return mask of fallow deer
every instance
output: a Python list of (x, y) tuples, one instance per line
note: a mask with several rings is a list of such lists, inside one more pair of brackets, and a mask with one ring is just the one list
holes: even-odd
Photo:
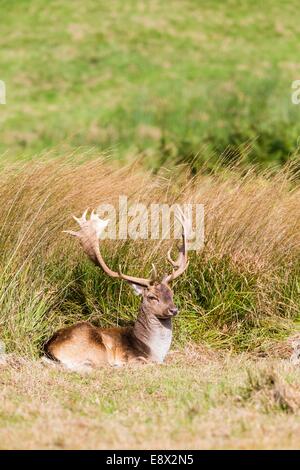
[(181, 214), (180, 220), (182, 227), (182, 243), (179, 249), (178, 259), (173, 261), (170, 249), (166, 257), (173, 267), (172, 273), (164, 276), (161, 282), (152, 277), (148, 279), (135, 277), (111, 270), (107, 265), (100, 252), (99, 243), (100, 236), (107, 222), (100, 219), (93, 210), (89, 219), (86, 218), (87, 210), (80, 218), (73, 217), (79, 223), (80, 229), (77, 233), (71, 230), (66, 232), (78, 238), (84, 251), (90, 259), (108, 275), (128, 282), (141, 297), (140, 312), (133, 327), (119, 327), (102, 329), (87, 322), (81, 322), (69, 327), (58, 330), (45, 346), (45, 352), (47, 357), (62, 364), (66, 367), (75, 370), (84, 369), (109, 364), (115, 366), (120, 366), (129, 362), (152, 362), (162, 363), (169, 350), (172, 339), (172, 317), (178, 314), (178, 310), (173, 301), (173, 293), (169, 284), (184, 272), (188, 266), (187, 251), (187, 233), (188, 220)]

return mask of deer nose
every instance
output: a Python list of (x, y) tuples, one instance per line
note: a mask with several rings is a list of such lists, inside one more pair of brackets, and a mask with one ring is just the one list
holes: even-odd
[(174, 316), (178, 314), (178, 308), (174, 307), (175, 308), (169, 308), (169, 310), (168, 310), (171, 315)]

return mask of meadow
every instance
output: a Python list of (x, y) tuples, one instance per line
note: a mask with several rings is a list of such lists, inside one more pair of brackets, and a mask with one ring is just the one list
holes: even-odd
[(63, 154), (82, 147), (108, 152), (120, 161), (132, 161), (138, 154), (149, 168), (185, 162), (192, 164), (195, 170), (207, 159), (213, 166), (222, 153), (230, 163), (238, 158), (268, 166), (281, 165), (298, 152), (299, 108), (291, 103), (292, 82), (300, 77), (300, 66), (296, 59), (299, 41), (298, 2), (293, 0), (284, 5), (278, 0), (240, 2), (236, 0), (219, 1), (175, 0), (169, 2), (128, 0), (71, 2), (54, 0), (45, 3), (41, 0), (0, 0), (0, 7), (6, 20), (1, 23), (0, 46), (0, 79), (5, 81), (7, 88), (7, 106), (0, 106), (0, 153), (4, 152), (13, 159), (28, 158), (50, 149)]
[(300, 370), (285, 360), (253, 357), (246, 354), (233, 355), (228, 353), (223, 355), (206, 348), (196, 348), (190, 343), (184, 350), (173, 350), (164, 365), (117, 368), (105, 367), (85, 376), (68, 372), (62, 369), (48, 368), (36, 361), (30, 361), (19, 358), (10, 358), (7, 365), (1, 368), (1, 382), (5, 384), (0, 390), (1, 407), (0, 422), (0, 449), (213, 449), (299, 449), (300, 385)]
[[(174, 0), (167, 2), (133, 0), (106, 2), (0, 0), (0, 8), (5, 14), (0, 37), (0, 79), (6, 83), (7, 103), (0, 108), (0, 448), (282, 448), (299, 447), (299, 366), (290, 362), (293, 340), (300, 337), (300, 266), (299, 107), (291, 103), (291, 83), (300, 76), (300, 67), (294, 56), (300, 39), (295, 0), (284, 6), (278, 1), (259, 2)], [(109, 278), (87, 260), (76, 241), (61, 231), (76, 228), (72, 217), (106, 202), (117, 206), (120, 195), (126, 195), (131, 203), (203, 203), (205, 214), (205, 247), (189, 253), (190, 262), (187, 272), (174, 283), (175, 302), (181, 311), (174, 321), (174, 341), (165, 365), (117, 369), (105, 367), (86, 376), (47, 366), (40, 361), (44, 344), (57, 329), (84, 320), (103, 327), (132, 325), (136, 317), (140, 302), (125, 282)], [(101, 248), (110, 266), (136, 276), (148, 276), (154, 262), (161, 277), (168, 270), (166, 256), (171, 241), (130, 240), (103, 240)]]

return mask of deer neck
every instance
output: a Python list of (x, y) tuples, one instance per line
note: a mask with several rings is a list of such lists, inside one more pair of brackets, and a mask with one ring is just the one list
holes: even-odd
[(145, 312), (142, 305), (140, 311), (140, 312), (133, 329), (133, 333), (137, 340), (145, 345), (148, 352), (149, 350), (148, 358), (157, 362), (163, 362), (164, 359), (169, 350), (172, 339), (172, 323), (171, 319), (160, 319), (150, 312)]

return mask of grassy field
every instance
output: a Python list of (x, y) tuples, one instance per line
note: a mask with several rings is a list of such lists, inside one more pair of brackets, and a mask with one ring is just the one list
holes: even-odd
[(300, 369), (283, 360), (251, 358), (247, 355), (231, 356), (227, 354), (222, 356), (205, 349), (196, 350), (191, 344), (184, 352), (173, 352), (165, 365), (132, 367), (122, 369), (104, 368), (84, 376), (58, 369), (47, 368), (39, 363), (10, 358), (9, 365), (1, 367), (0, 412), (0, 449), (163, 449), (299, 449), (300, 415)]
[[(297, 0), (284, 4), (278, 0), (254, 1), (219, 1), (173, 0), (169, 2), (130, 0), (125, 1), (0, 0), (0, 8), (5, 18), (0, 27), (0, 80), (5, 82), (7, 103), (0, 106), (0, 353), (4, 348), (8, 356), (0, 357), (0, 448), (288, 448), (299, 447), (300, 387), (299, 366), (290, 364), (291, 339), (300, 336), (300, 207), (299, 164), (300, 106), (291, 104), (291, 82), (300, 78), (300, 66), (295, 56), (299, 43), (300, 31)], [(174, 283), (175, 302), (181, 311), (174, 321), (174, 341), (166, 365), (118, 369), (104, 368), (84, 376), (43, 365), (40, 361), (44, 342), (59, 328), (85, 320), (102, 327), (133, 324), (140, 304), (126, 283), (108, 278), (87, 260), (76, 241), (61, 232), (75, 227), (71, 217), (106, 202), (117, 206), (120, 195), (126, 195), (131, 203), (203, 203), (205, 212), (205, 243), (202, 250), (190, 253), (189, 271)], [(161, 276), (167, 269), (166, 257), (169, 241), (103, 241), (102, 250), (110, 266), (138, 276), (147, 276), (154, 261)]]
[(278, 0), (241, 2), (237, 0), (217, 1), (173, 0), (169, 2), (131, 0), (110, 2), (90, 0), (69, 2), (53, 0), (46, 3), (41, 0), (0, 0), (0, 8), (5, 14), (0, 37), (0, 78), (7, 84), (7, 106), (0, 106), (0, 152), (6, 152), (14, 158), (24, 155), (31, 159), (34, 153), (54, 148), (61, 154), (80, 146), (109, 151), (117, 158), (128, 160), (139, 153), (150, 167), (182, 161), (196, 161), (196, 168), (204, 160), (214, 161), (223, 153), (228, 161), (239, 157), (269, 164), (285, 162), (298, 148), (300, 107), (291, 104), (291, 82), (300, 78), (300, 66), (296, 58), (299, 41), (298, 1), (292, 0), (284, 5)]

